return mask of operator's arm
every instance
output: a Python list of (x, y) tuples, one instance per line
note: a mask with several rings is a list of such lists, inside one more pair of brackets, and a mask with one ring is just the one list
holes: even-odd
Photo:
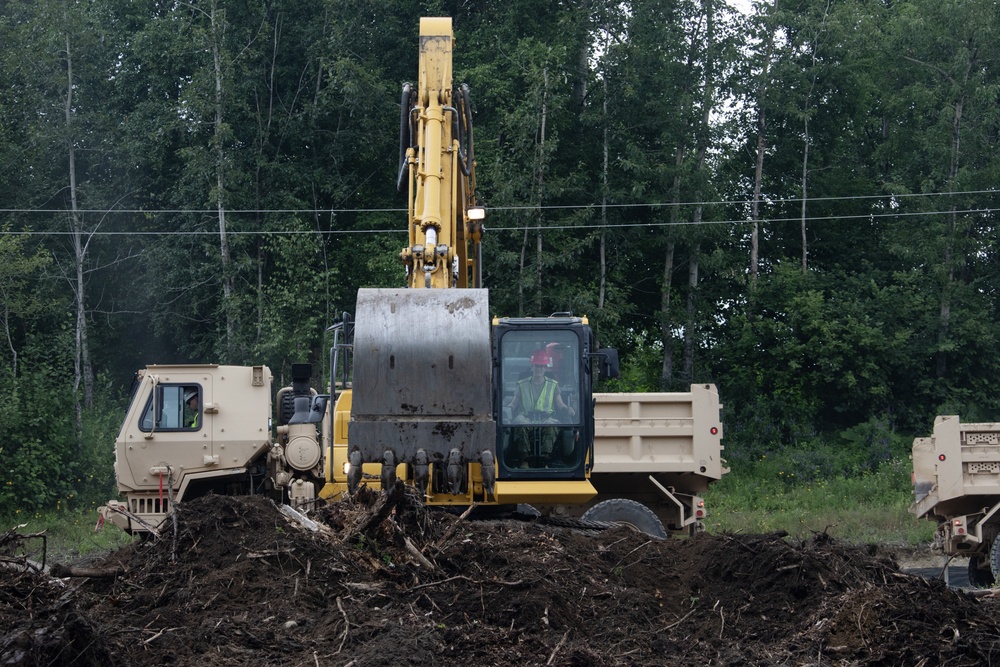
[(554, 399), (554, 404), (557, 409), (565, 411), (571, 418), (575, 417), (576, 413), (574, 409), (564, 402), (561, 396), (561, 392), (557, 389)]
[(520, 392), (516, 390), (515, 391), (510, 401), (507, 406), (512, 410), (512, 414), (516, 414), (519, 408), (520, 398)]
[(515, 391), (510, 401), (507, 405), (510, 409), (511, 418), (516, 419), (521, 411), (520, 398), (520, 387), (515, 385)]

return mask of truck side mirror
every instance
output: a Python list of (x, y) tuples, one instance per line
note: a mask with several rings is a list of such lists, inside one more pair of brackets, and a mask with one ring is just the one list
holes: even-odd
[(599, 378), (603, 380), (616, 378), (620, 375), (619, 360), (617, 350), (613, 348), (605, 348), (599, 350), (597, 353), (599, 360), (598, 370)]

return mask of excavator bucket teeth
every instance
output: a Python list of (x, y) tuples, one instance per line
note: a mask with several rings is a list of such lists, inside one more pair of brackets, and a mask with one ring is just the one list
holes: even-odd
[(496, 425), (492, 415), (491, 356), (487, 289), (361, 289), (358, 294), (355, 318), (353, 404), (348, 433), (349, 449), (359, 451), (364, 462), (383, 461), (386, 451), (392, 451), (398, 463), (413, 463), (418, 451), (423, 449), (431, 463), (444, 463), (456, 449), (464, 462), (478, 460), (482, 452), (494, 448)]

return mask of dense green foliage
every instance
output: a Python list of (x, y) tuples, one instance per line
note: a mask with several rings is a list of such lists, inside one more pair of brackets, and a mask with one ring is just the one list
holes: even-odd
[(678, 390), (693, 382), (716, 382), (725, 403), (727, 455), (734, 465), (754, 465), (785, 450), (829, 468), (830, 446), (857, 464), (828, 471), (827, 478), (875, 473), (887, 458), (878, 432), (896, 444), (929, 429), (936, 413), (958, 413), (966, 420), (1000, 418), (1000, 397), (991, 389), (998, 370), (996, 200), (1000, 9), (985, 0), (767, 0), (741, 15), (719, 0), (599, 1), (309, 0), (156, 2), (151, 0), (8, 0), (0, 5), (0, 443), (5, 472), (0, 514), (104, 495), (112, 485), (110, 445), (134, 369), (153, 362), (267, 363), (282, 382), (296, 360), (324, 366), (327, 326), (352, 307), (357, 287), (402, 285), (398, 253), (405, 240), (404, 200), (396, 192), (400, 84), (416, 79), (418, 17), (451, 14), (457, 35), (455, 77), (473, 88), (479, 197), (489, 210), (483, 267), (494, 313), (536, 315), (568, 310), (590, 316), (604, 345), (618, 346), (625, 366), (618, 390)]

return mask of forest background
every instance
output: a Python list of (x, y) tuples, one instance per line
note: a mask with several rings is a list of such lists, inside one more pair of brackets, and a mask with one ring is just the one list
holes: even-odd
[(604, 346), (620, 349), (624, 376), (603, 390), (684, 390), (692, 383), (717, 383), (724, 405), (726, 455), (734, 471), (782, 461), (766, 475), (807, 484), (878, 474), (889, 466), (908, 484), (905, 456), (913, 434), (929, 434), (935, 414), (960, 414), (964, 421), (998, 419), (998, 370), (997, 141), (1000, 130), (1000, 6), (987, 0), (766, 0), (738, 12), (721, 0), (267, 0), (263, 2), (126, 0), (1, 0), (0, 5), (0, 344), (0, 515), (104, 499), (113, 488), (113, 444), (135, 370), (153, 362), (268, 364), (283, 383), (294, 361), (324, 369), (329, 325), (352, 307), (358, 287), (403, 285), (398, 254), (405, 242), (405, 199), (396, 192), (400, 84), (415, 79), (419, 16), (452, 15), (456, 34), (455, 79), (472, 87), (479, 200), (488, 208), (483, 267), (493, 312), (503, 315), (587, 314)]

